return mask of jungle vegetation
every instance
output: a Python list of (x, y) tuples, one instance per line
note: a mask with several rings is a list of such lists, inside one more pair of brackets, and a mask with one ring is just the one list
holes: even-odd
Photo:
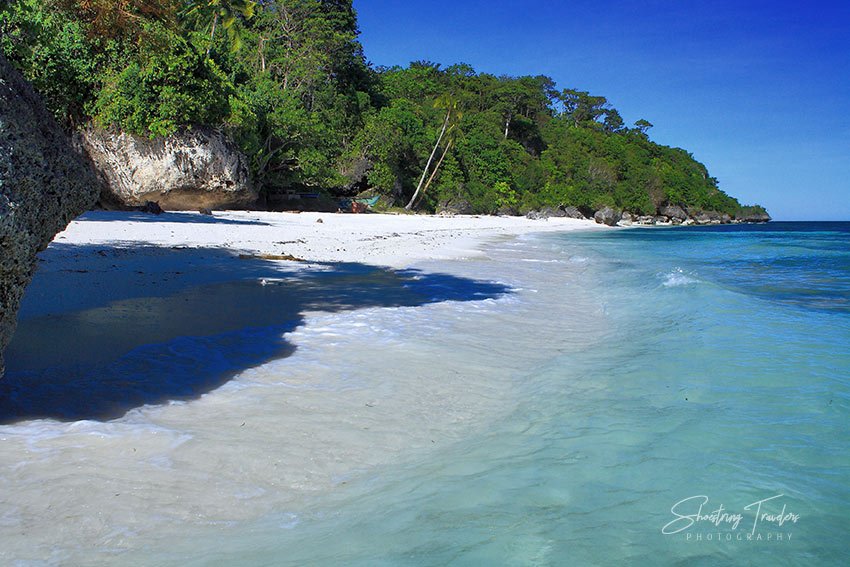
[(463, 202), (471, 212), (524, 211), (547, 206), (572, 205), (588, 212), (606, 206), (651, 215), (666, 204), (739, 216), (763, 209), (742, 206), (718, 187), (718, 181), (688, 151), (652, 143), (648, 133), (653, 124), (642, 118), (629, 127), (606, 98), (574, 88), (560, 88), (547, 76), (498, 76), (477, 72), (468, 65), (417, 61), (404, 68), (369, 65), (358, 39), (357, 15), (350, 0), (13, 0), (0, 5), (0, 50), (35, 86), (62, 125), (70, 130), (92, 123), (104, 128), (119, 128), (141, 136), (157, 137), (200, 124), (226, 130), (250, 158), (255, 184), (267, 194), (300, 187), (337, 197), (382, 194), (385, 203), (428, 211), (448, 202)]

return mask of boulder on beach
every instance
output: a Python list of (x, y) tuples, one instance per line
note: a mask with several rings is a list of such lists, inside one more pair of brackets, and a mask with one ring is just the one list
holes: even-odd
[(551, 217), (562, 218), (567, 216), (563, 209), (559, 208), (549, 207), (544, 207), (538, 211), (533, 210), (528, 212), (526, 216), (531, 219), (540, 220), (551, 218)]
[(614, 210), (609, 207), (604, 207), (601, 209), (596, 211), (594, 215), (594, 220), (600, 224), (605, 224), (609, 226), (615, 226), (622, 216), (619, 212)]
[(563, 209), (565, 214), (568, 218), (581, 219), (586, 219), (585, 215), (580, 212), (576, 207), (572, 206), (568, 206)]
[(99, 184), (91, 163), (86, 154), (74, 146), (69, 136), (63, 132), (30, 84), (0, 54), (0, 245), (0, 364), (0, 376), (3, 372), (2, 352), (16, 328), (18, 307), (35, 269), (37, 253), (46, 248), (56, 234), (66, 228), (70, 221), (93, 205), (99, 191)]
[(437, 214), (446, 215), (469, 215), (474, 214), (474, 206), (466, 199), (459, 198), (440, 202), (437, 208)]
[(80, 141), (97, 167), (104, 181), (104, 188), (99, 203), (105, 208), (123, 209), (141, 206), (150, 201), (157, 202), (164, 210), (183, 210), (245, 208), (256, 202), (258, 195), (251, 182), (247, 157), (225, 134), (212, 128), (195, 126), (164, 138), (148, 139), (115, 130), (103, 130), (91, 127), (80, 132)]

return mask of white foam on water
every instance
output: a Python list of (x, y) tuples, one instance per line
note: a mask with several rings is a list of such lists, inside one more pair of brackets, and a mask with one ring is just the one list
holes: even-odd
[(334, 313), (305, 312), (303, 324), (283, 336), (296, 349), (292, 354), (240, 372), (224, 385), (194, 400), (139, 407), (111, 422), (38, 420), (0, 427), (0, 563), (33, 561), (51, 565), (98, 563), (125, 565), (134, 554), (157, 549), (161, 541), (192, 538), (200, 529), (224, 530), (247, 521), (279, 513), (279, 526), (290, 530), (300, 523), (300, 512), (310, 499), (387, 464), (415, 460), (486, 429), (487, 425), (516, 409), (515, 387), (537, 360), (536, 339), (572, 318), (591, 329), (594, 311), (576, 297), (562, 302), (563, 285), (571, 267), (540, 274), (543, 257), (529, 256), (535, 240), (527, 239), (489, 251), (499, 262), (436, 263), (422, 266), (423, 273), (450, 273), (477, 280), (496, 281), (513, 289), (508, 295), (474, 301), (446, 301), (413, 307), (372, 307)]
[(676, 268), (671, 271), (659, 275), (663, 280), (661, 285), (665, 287), (672, 287), (685, 286), (699, 283), (700, 280), (693, 274), (689, 272), (686, 272), (680, 268)]

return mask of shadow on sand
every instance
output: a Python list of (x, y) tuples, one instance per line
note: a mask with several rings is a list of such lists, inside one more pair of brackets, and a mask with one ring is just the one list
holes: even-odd
[[(6, 352), (8, 373), (0, 382), (0, 424), (38, 418), (111, 420), (143, 405), (193, 399), (222, 385), (240, 371), (292, 353), (296, 349), (284, 336), (302, 323), (304, 311), (339, 312), (371, 307), (417, 306), (444, 301), (473, 301), (504, 296), (512, 291), (502, 284), (414, 270), (398, 270), (353, 263), (314, 264), (301, 270), (281, 271), (281, 263), (262, 260), (238, 260), (227, 250), (204, 250), (191, 253), (206, 258), (211, 270), (228, 271), (216, 275), (222, 280), (195, 286), (192, 281), (159, 297), (128, 297), (82, 311), (40, 316), (23, 320)], [(162, 258), (186, 252), (160, 249)], [(84, 258), (86, 247), (75, 247)]]
[(87, 220), (99, 222), (122, 221), (128, 221), (148, 223), (172, 223), (213, 224), (242, 225), (269, 226), (268, 224), (259, 220), (241, 219), (231, 219), (213, 215), (204, 215), (196, 212), (180, 211), (171, 211), (162, 213), (158, 215), (140, 211), (114, 211), (96, 210), (87, 212), (80, 216), (78, 220)]

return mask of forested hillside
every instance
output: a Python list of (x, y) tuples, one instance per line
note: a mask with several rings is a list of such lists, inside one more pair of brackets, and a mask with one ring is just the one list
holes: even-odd
[(195, 125), (211, 125), (228, 133), (248, 155), (255, 184), (266, 196), (285, 191), (319, 192), (337, 198), (366, 194), (385, 195), (384, 203), (431, 211), (450, 202), (471, 213), (521, 212), (546, 206), (571, 205), (588, 212), (606, 206), (650, 216), (666, 205), (677, 205), (694, 212), (715, 211), (740, 218), (765, 211), (759, 207), (745, 207), (719, 189), (717, 180), (685, 150), (658, 145), (649, 140), (650, 122), (640, 119), (630, 128), (605, 98), (572, 88), (562, 88), (545, 76), (508, 77), (479, 73), (465, 64), (446, 66), (421, 60), (403, 68), (370, 67), (357, 40), (357, 19), (349, 0), (16, 0), (0, 10), (0, 48), (38, 89), (62, 124), (70, 130), (91, 123), (150, 137), (162, 136)]

